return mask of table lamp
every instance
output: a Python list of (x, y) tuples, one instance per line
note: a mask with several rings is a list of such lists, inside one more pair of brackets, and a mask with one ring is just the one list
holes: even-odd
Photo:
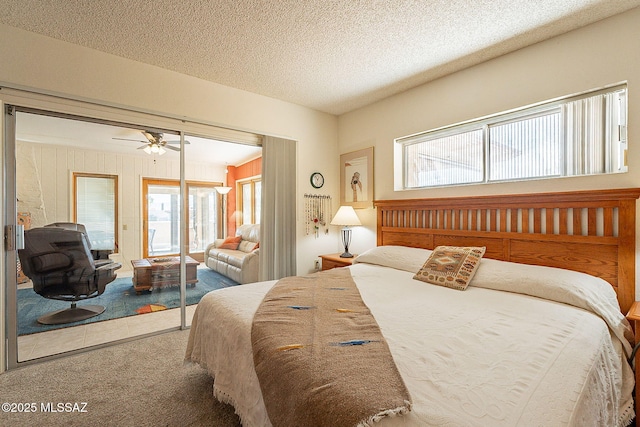
[(222, 228), (223, 236), (226, 236), (227, 232), (227, 228), (226, 207), (226, 197), (228, 193), (232, 190), (232, 187), (224, 186), (216, 186), (215, 189), (218, 193), (222, 195), (222, 217), (223, 221)]
[(342, 242), (344, 246), (344, 253), (339, 256), (342, 258), (351, 258), (354, 256), (348, 252), (351, 239), (352, 230), (348, 226), (361, 225), (361, 223), (352, 206), (341, 206), (332, 220), (330, 224), (333, 225), (339, 225), (343, 226), (341, 231), (342, 235)]

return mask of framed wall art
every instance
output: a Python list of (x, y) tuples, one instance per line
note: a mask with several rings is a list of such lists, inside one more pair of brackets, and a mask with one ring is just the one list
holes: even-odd
[(372, 147), (340, 155), (340, 205), (349, 205), (355, 208), (365, 208), (373, 206), (373, 199), (374, 195), (373, 188), (374, 179), (373, 162), (374, 158), (373, 147)]

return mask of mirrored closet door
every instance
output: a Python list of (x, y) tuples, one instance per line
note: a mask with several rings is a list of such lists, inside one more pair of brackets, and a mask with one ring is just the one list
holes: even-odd
[[(181, 327), (181, 296), (179, 259), (163, 264), (161, 270), (139, 266), (143, 260), (141, 176), (145, 175), (180, 181), (180, 151), (168, 150), (161, 156), (147, 147), (152, 146), (149, 129), (90, 120), (17, 107), (7, 114), (12, 128), (13, 140), (6, 138), (5, 145), (10, 145), (5, 167), (16, 180), (7, 187), (7, 195), (15, 199), (15, 206), (8, 207), (5, 217), (14, 217), (21, 243), (12, 251), (7, 251), (5, 259), (16, 265), (15, 273), (7, 271), (6, 283), (10, 286), (8, 311), (10, 366), (57, 356)], [(168, 227), (175, 230), (174, 237), (180, 239), (182, 198), (179, 189), (172, 202), (176, 206), (178, 214), (169, 218)], [(165, 288), (153, 287), (153, 280), (141, 282), (150, 270), (159, 275), (173, 274)], [(154, 134), (171, 134), (153, 129)], [(180, 254), (178, 244), (174, 252)]]
[[(259, 183), (261, 166), (260, 138), (256, 135), (194, 124), (203, 132), (199, 135), (158, 127), (158, 117), (148, 118), (157, 125), (132, 124), (145, 122), (145, 114), (134, 112), (130, 123), (66, 114), (17, 105), (6, 108), (4, 141), (5, 201), (5, 223), (15, 242), (4, 250), (5, 264), (17, 266), (5, 272), (7, 306), (8, 368), (169, 330), (189, 327), (197, 302), (208, 292), (239, 284), (238, 279), (226, 276), (207, 260), (208, 251), (217, 241), (236, 234), (238, 227), (254, 218), (243, 213), (243, 206), (256, 210), (256, 202), (242, 196), (247, 179)], [(225, 138), (201, 136), (218, 132)], [(184, 122), (166, 119), (177, 127)], [(117, 117), (125, 117), (127, 112), (118, 111)]]

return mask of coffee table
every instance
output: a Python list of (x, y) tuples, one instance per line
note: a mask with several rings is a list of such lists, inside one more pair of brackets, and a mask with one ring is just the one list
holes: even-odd
[[(155, 257), (131, 261), (134, 270), (132, 280), (135, 291), (138, 295), (143, 291), (172, 286), (178, 286), (180, 283), (180, 257)], [(197, 281), (197, 268), (199, 262), (188, 256), (185, 257), (186, 269), (186, 283), (194, 287)]]

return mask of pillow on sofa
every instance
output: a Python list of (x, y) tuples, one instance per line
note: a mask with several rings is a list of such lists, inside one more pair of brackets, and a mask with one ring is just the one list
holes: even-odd
[(221, 249), (226, 249), (237, 250), (242, 238), (241, 236), (237, 236), (233, 237), (227, 237), (219, 247)]
[(242, 240), (242, 241), (238, 247), (238, 250), (248, 253), (252, 252), (256, 247), (257, 243), (255, 242), (250, 241), (246, 240)]

